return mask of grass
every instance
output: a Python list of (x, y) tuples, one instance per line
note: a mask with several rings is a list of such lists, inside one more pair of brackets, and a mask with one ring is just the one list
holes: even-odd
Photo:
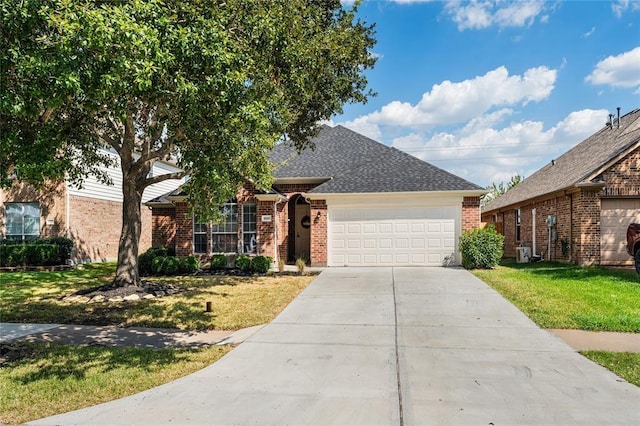
[(26, 352), (22, 359), (0, 369), (0, 424), (19, 424), (37, 419), (94, 405), (136, 393), (162, 384), (194, 372), (215, 362), (232, 348), (223, 346), (200, 349), (166, 349), (110, 348), (94, 346), (76, 347), (54, 344), (25, 344), (20, 349)]
[[(115, 268), (115, 264), (87, 264), (84, 269), (58, 272), (25, 272), (0, 274), (0, 321), (6, 322), (78, 324), (175, 328), (190, 330), (206, 330), (210, 329), (233, 330), (269, 322), (303, 289), (312, 281), (313, 277), (284, 275), (252, 277), (198, 276), (149, 278), (150, 281), (160, 281), (184, 288), (185, 292), (178, 295), (127, 303), (107, 303), (91, 304), (62, 302), (59, 298), (81, 289), (94, 287), (111, 281)], [(205, 304), (210, 301), (213, 306), (213, 313), (205, 313)]]
[(630, 383), (640, 387), (640, 353), (618, 353), (595, 351), (583, 351), (582, 354), (588, 358), (610, 370)]
[(640, 332), (640, 277), (634, 273), (607, 269), (598, 267), (581, 267), (548, 262), (538, 263), (519, 264), (508, 262), (492, 270), (474, 270), (473, 273), (500, 293), (526, 314), (542, 328), (576, 329), (597, 331)]
[[(82, 269), (57, 272), (21, 272), (0, 274), (0, 322), (83, 324), (175, 328), (190, 330), (220, 329), (233, 330), (269, 322), (314, 279), (308, 276), (228, 277), (220, 276), (202, 276), (149, 278), (185, 288), (179, 295), (128, 303), (83, 304), (63, 302), (61, 297), (82, 289), (95, 287), (111, 281), (115, 270), (115, 263), (85, 265)], [(213, 347), (201, 349), (167, 349), (113, 348), (93, 346), (78, 347), (59, 344), (11, 343), (1, 348), (18, 353), (14, 360), (0, 363), (0, 424), (17, 424), (97, 404), (143, 391), (191, 373), (213, 363), (229, 351), (230, 347)], [(205, 305), (209, 300), (213, 305), (213, 313), (205, 313)]]

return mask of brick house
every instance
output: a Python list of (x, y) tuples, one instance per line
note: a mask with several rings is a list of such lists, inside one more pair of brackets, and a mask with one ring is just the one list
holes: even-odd
[(189, 211), (184, 193), (179, 189), (146, 203), (153, 211), (153, 244), (174, 246), (178, 256), (195, 254), (205, 258), (214, 253), (230, 253), (261, 254), (290, 262), (302, 257), (313, 265), (344, 266), (407, 265), (438, 265), (458, 263), (457, 242), (461, 231), (480, 226), (479, 197), (487, 191), (474, 184), (398, 150), (384, 145), (343, 127), (323, 126), (318, 136), (313, 141), (315, 149), (307, 149), (299, 154), (288, 144), (278, 144), (270, 159), (276, 166), (274, 183), (269, 191), (257, 191), (249, 182), (224, 206), (225, 222), (220, 224), (200, 223)]
[[(122, 226), (122, 191), (121, 186), (122, 174), (117, 163), (116, 165), (104, 169), (113, 181), (113, 185), (109, 186), (102, 183), (92, 176), (88, 176), (81, 188), (74, 187), (67, 182), (48, 182), (39, 190), (24, 184), (17, 182), (8, 190), (0, 190), (0, 238), (19, 239), (23, 240), (31, 238), (61, 236), (71, 238), (75, 244), (72, 260), (76, 262), (99, 261), (111, 261), (117, 258), (118, 245)], [(140, 243), (141, 250), (145, 250), (152, 245), (151, 211), (143, 206), (141, 211), (142, 217), (142, 229)], [(181, 185), (184, 181), (170, 180), (148, 187), (143, 194), (143, 203)], [(170, 163), (158, 162), (153, 166), (153, 174), (162, 174), (180, 170)]]
[(625, 250), (626, 229), (631, 222), (640, 222), (640, 108), (616, 119), (611, 117), (610, 122), (597, 132), (525, 179), (518, 185), (484, 207), (482, 213), (482, 221), (495, 224), (505, 237), (504, 256), (515, 258), (519, 247), (528, 247), (531, 255), (537, 255), (546, 259), (582, 265), (632, 265), (632, 259)]

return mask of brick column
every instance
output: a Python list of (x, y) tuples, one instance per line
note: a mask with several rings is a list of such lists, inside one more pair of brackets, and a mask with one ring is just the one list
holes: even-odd
[(193, 254), (193, 221), (187, 203), (176, 203), (175, 216), (175, 225), (176, 229), (175, 244), (176, 254), (179, 258)]
[(327, 238), (327, 206), (325, 200), (311, 200), (311, 219), (312, 223), (311, 232), (311, 257), (310, 261), (312, 266), (326, 266), (327, 262), (328, 249)]
[(480, 208), (480, 196), (476, 197), (464, 197), (462, 205), (462, 230), (471, 230), (479, 227), (481, 219), (480, 216), (481, 215)]

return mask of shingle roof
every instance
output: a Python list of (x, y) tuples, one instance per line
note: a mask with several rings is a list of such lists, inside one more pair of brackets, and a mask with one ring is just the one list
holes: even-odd
[(287, 144), (278, 145), (270, 158), (277, 166), (275, 173), (276, 179), (295, 178), (332, 178), (311, 190), (310, 193), (354, 193), (482, 190), (479, 186), (403, 152), (387, 146), (341, 126), (332, 127), (323, 126), (318, 135), (313, 141), (314, 149), (308, 148), (297, 154), (296, 149)]
[(626, 152), (631, 150), (640, 143), (640, 108), (620, 117), (620, 128), (615, 121), (612, 126), (606, 126), (559, 157), (546, 165), (524, 180), (516, 186), (484, 207), (483, 211), (490, 211), (502, 208), (534, 198), (572, 187), (578, 184), (595, 183), (602, 168)]

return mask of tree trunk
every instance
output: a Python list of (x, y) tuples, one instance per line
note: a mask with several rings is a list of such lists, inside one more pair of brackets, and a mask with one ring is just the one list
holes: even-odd
[(142, 191), (138, 191), (135, 183), (125, 177), (122, 184), (123, 188), (122, 230), (119, 242), (118, 255), (118, 263), (115, 278), (113, 282), (113, 287), (119, 287), (133, 285), (140, 286), (140, 279), (138, 267), (138, 256), (139, 244), (141, 233), (141, 207)]

